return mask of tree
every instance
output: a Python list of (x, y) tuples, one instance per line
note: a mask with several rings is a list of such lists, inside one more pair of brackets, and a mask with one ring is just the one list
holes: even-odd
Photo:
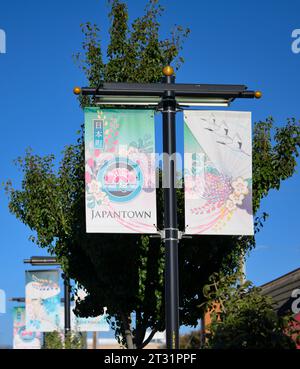
[(225, 277), (216, 279), (215, 276), (211, 276), (211, 284), (206, 286), (206, 295), (210, 303), (212, 320), (211, 324), (207, 327), (208, 331), (206, 343), (206, 348), (222, 349), (296, 349), (295, 343), (291, 338), (293, 331), (291, 324), (293, 320), (291, 316), (282, 317), (278, 316), (274, 310), (272, 301), (270, 297), (262, 295), (260, 289), (252, 286), (250, 282), (248, 281), (242, 285), (233, 284), (234, 278)]
[[(9, 198), (9, 210), (36, 234), (32, 239), (39, 247), (45, 248), (60, 259), (65, 272), (87, 289), (88, 296), (76, 306), (76, 314), (83, 316), (95, 316), (104, 312), (102, 306), (106, 306), (112, 317), (111, 324), (119, 341), (129, 347), (143, 348), (157, 331), (164, 331), (164, 246), (160, 240), (138, 235), (98, 234), (85, 234), (84, 142), (82, 129), (77, 142), (65, 148), (58, 170), (55, 169), (53, 155), (41, 157), (29, 151), (16, 161), (23, 173), (22, 189), (15, 189), (9, 181), (6, 188)], [(88, 23), (81, 26), (85, 37), (83, 44), (83, 54), (77, 54), (76, 59), (86, 75), (89, 87), (97, 87), (101, 81), (123, 81), (156, 82), (160, 80), (162, 67), (171, 62), (179, 67), (183, 60), (179, 56), (183, 39), (189, 32), (177, 26), (169, 39), (159, 40), (159, 18), (163, 10), (156, 0), (150, 0), (144, 15), (133, 22), (131, 29), (127, 24), (128, 16), (127, 7), (123, 2), (115, 0), (111, 2), (111, 14), (110, 43), (107, 50), (107, 63), (103, 62), (97, 26)], [(213, 272), (231, 273), (238, 267), (240, 255), (255, 246), (252, 237), (208, 236), (181, 240), (179, 248), (180, 298), (180, 324), (195, 325), (205, 309), (201, 304), (205, 299), (202, 289), (208, 282), (209, 277)], [(295, 157), (298, 153), (300, 132), (299, 124), (294, 120), (289, 120), (287, 125), (275, 129), (274, 138), (272, 134), (273, 121), (270, 117), (266, 122), (256, 122), (254, 133), (254, 167), (253, 190), (255, 211), (258, 212), (260, 201), (273, 188), (279, 188), (281, 181), (293, 175), (296, 165)], [(179, 228), (184, 228), (184, 195), (182, 189), (177, 189)], [(160, 189), (157, 198), (159, 228), (163, 228), (163, 197)], [(256, 228), (260, 229), (267, 214), (262, 213), (256, 217)], [(93, 105), (94, 99), (80, 98), (80, 106)], [(145, 333), (148, 328), (152, 331), (149, 339), (145, 340)], [(135, 313), (135, 326), (131, 321), (131, 313)]]
[[(179, 55), (182, 48), (183, 41), (189, 34), (190, 30), (177, 25), (173, 29), (169, 38), (160, 39), (159, 34), (159, 29), (160, 25), (159, 20), (164, 10), (159, 4), (159, 0), (148, 0), (144, 15), (134, 20), (131, 27), (128, 26), (128, 12), (126, 4), (118, 0), (108, 0), (111, 5), (111, 10), (109, 14), (111, 25), (109, 32), (110, 42), (107, 48), (106, 56), (108, 60), (106, 64), (103, 60), (101, 45), (99, 34), (100, 28), (95, 24), (88, 23), (80, 25), (84, 36), (84, 41), (82, 44), (82, 49), (83, 53), (79, 52), (74, 55), (75, 60), (85, 74), (89, 86), (96, 88), (102, 81), (113, 82), (136, 82), (143, 83), (160, 82), (162, 75), (161, 71), (163, 67), (173, 62), (177, 71), (185, 60)], [(81, 106), (93, 106), (93, 99), (87, 96), (81, 97), (78, 98), (80, 99)]]

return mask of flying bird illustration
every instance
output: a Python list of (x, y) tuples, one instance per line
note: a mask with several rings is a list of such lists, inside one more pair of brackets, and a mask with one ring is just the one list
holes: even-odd
[(235, 136), (234, 136), (231, 144), (228, 145), (230, 146), (234, 149), (242, 150), (243, 143), (241, 138), (239, 134), (235, 134)]
[(220, 129), (220, 125), (218, 123), (217, 125), (216, 119), (214, 114), (211, 114), (209, 118), (207, 119), (202, 118), (200, 119), (206, 122), (206, 126), (205, 129), (213, 132), (216, 131), (218, 131)]

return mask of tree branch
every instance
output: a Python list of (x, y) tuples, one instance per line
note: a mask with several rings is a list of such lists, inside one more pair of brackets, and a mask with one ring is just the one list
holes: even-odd
[(156, 334), (157, 330), (158, 329), (153, 329), (148, 338), (144, 341), (140, 347), (137, 348), (142, 349), (145, 347), (145, 346), (149, 344), (149, 343), (152, 339), (155, 334)]

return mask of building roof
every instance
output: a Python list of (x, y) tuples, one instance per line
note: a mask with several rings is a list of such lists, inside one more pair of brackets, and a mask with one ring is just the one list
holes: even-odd
[(292, 295), (292, 291), (296, 289), (300, 289), (300, 267), (286, 274), (260, 286), (263, 294), (269, 296), (273, 299), (274, 303), (274, 307), (277, 312), (281, 315), (286, 313), (291, 310), (291, 305), (294, 300), (291, 295)]

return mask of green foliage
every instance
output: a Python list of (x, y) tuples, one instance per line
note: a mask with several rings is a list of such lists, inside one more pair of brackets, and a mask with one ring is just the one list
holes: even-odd
[(59, 332), (55, 331), (53, 332), (49, 332), (45, 333), (44, 339), (44, 343), (43, 348), (46, 349), (82, 349), (86, 348), (86, 334), (72, 332), (67, 334), (65, 337)]
[[(84, 141), (82, 128), (77, 142), (64, 148), (59, 168), (55, 170), (53, 155), (41, 157), (28, 151), (24, 157), (16, 160), (23, 174), (21, 189), (15, 189), (9, 181), (6, 187), (9, 198), (9, 210), (35, 233), (32, 239), (38, 246), (45, 248), (61, 260), (65, 272), (88, 290), (88, 297), (76, 305), (76, 314), (83, 316), (96, 316), (103, 313), (103, 306), (107, 306), (111, 324), (120, 343), (130, 346), (130, 335), (136, 348), (141, 348), (148, 342), (144, 340), (146, 329), (152, 329), (153, 333), (164, 330), (164, 245), (160, 240), (138, 235), (110, 234), (86, 234), (85, 227)], [(181, 62), (180, 53), (183, 41), (189, 31), (177, 26), (169, 38), (161, 40), (159, 36), (159, 18), (163, 11), (156, 0), (150, 0), (144, 15), (135, 20), (130, 28), (127, 23), (128, 17), (126, 4), (117, 0), (111, 2), (111, 18), (110, 39), (105, 62), (103, 60), (98, 26), (88, 23), (82, 26), (85, 39), (82, 46), (83, 51), (75, 56), (84, 72), (89, 86), (96, 87), (103, 81), (159, 82), (162, 67), (172, 61), (178, 68)], [(205, 307), (206, 298), (203, 294), (203, 288), (209, 281), (209, 276), (216, 272), (230, 274), (238, 267), (241, 253), (245, 253), (255, 245), (252, 237), (206, 236), (200, 238), (182, 239), (179, 248), (180, 296), (180, 319), (182, 324), (195, 326)], [(279, 188), (279, 184), (294, 173), (296, 163), (295, 158), (299, 144), (299, 124), (294, 120), (289, 120), (288, 124), (276, 129), (274, 145), (271, 136), (273, 121), (269, 119), (265, 122), (256, 122), (254, 131), (253, 190), (255, 210), (258, 211), (261, 199), (273, 188)], [(182, 189), (177, 189), (179, 229), (184, 230), (184, 195)], [(163, 229), (163, 190), (157, 190), (158, 226)], [(263, 214), (256, 217), (256, 228), (260, 229), (267, 216)], [(86, 97), (80, 99), (81, 106), (93, 105), (93, 101)], [(136, 326), (132, 326), (130, 316), (136, 314)], [(264, 159), (271, 156), (273, 160)]]
[[(159, 4), (158, 0), (149, 0), (145, 10), (145, 14), (134, 20), (131, 26), (128, 25), (128, 11), (126, 3), (116, 0), (110, 0), (111, 10), (109, 15), (110, 21), (110, 41), (106, 51), (106, 61), (104, 63), (99, 34), (100, 30), (96, 24), (87, 23), (81, 25), (82, 31), (85, 37), (82, 47), (82, 51), (74, 55), (75, 59), (85, 74), (89, 87), (98, 87), (101, 82), (137, 82), (141, 83), (152, 82), (160, 82), (162, 75), (162, 68), (172, 62), (174, 63), (176, 71), (185, 60), (179, 54), (182, 49), (183, 40), (188, 36), (190, 30), (177, 25), (173, 29), (169, 38), (161, 39), (159, 34), (160, 22), (160, 18), (164, 10)], [(87, 96), (79, 96), (81, 106), (89, 106), (93, 105), (93, 99)]]
[(49, 332), (45, 333), (44, 338), (44, 342), (43, 349), (63, 349), (63, 347), (62, 338), (60, 333), (56, 331), (52, 332)]
[(261, 121), (254, 125), (253, 156), (254, 168), (253, 185), (254, 199), (253, 204), (254, 212), (258, 211), (262, 197), (266, 197), (271, 188), (279, 190), (281, 182), (291, 177), (295, 172), (297, 164), (296, 158), (299, 156), (300, 136), (300, 124), (293, 118), (287, 119), (287, 124), (274, 128), (274, 121), (272, 117), (268, 117), (265, 121)]
[(180, 341), (179, 343), (180, 349), (199, 349), (202, 347), (202, 343), (201, 334), (200, 330), (196, 330), (198, 331), (193, 331), (190, 333), (180, 336)]
[(249, 281), (241, 285), (232, 284), (237, 276), (224, 277), (220, 278), (213, 275), (210, 279), (211, 284), (206, 286), (205, 294), (210, 303), (209, 306), (211, 310), (212, 322), (207, 328), (209, 332), (207, 335), (206, 347), (216, 349), (279, 349), (285, 348), (291, 349), (295, 348), (295, 344), (291, 337), (292, 332), (291, 327), (292, 317), (279, 317), (273, 309), (272, 301), (269, 297), (262, 295), (260, 289), (252, 286)]

